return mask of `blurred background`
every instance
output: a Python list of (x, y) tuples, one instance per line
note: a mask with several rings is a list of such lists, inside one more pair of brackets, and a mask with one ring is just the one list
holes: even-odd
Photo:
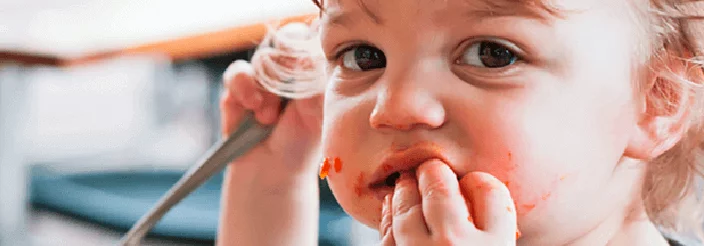
[[(265, 32), (265, 24), (304, 20), (317, 15), (316, 7), (308, 0), (148, 0), (0, 0), (0, 246), (31, 245), (39, 246), (70, 245), (115, 245), (121, 237), (219, 137), (218, 98), (223, 71), (235, 59), (250, 59), (254, 48)], [(221, 176), (216, 176), (172, 210), (154, 229), (144, 245), (213, 245), (217, 226)], [(321, 181), (320, 245), (369, 245), (377, 241), (375, 232), (353, 221), (343, 213), (325, 185)]]

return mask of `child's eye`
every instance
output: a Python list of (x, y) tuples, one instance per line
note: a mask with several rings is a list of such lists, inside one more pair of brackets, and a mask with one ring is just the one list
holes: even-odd
[(475, 42), (467, 49), (458, 62), (465, 64), (479, 67), (494, 68), (499, 68), (508, 66), (514, 64), (518, 58), (516, 54), (510, 49), (503, 45), (496, 42), (487, 41)]
[(342, 64), (345, 68), (350, 69), (356, 71), (365, 71), (382, 68), (386, 67), (386, 59), (384, 53), (380, 50), (374, 47), (364, 45), (360, 46), (352, 47), (347, 49), (341, 54), (342, 58)]

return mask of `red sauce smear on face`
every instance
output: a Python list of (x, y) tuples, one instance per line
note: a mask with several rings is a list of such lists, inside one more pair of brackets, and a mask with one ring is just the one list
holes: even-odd
[(322, 165), (321, 165), (319, 173), (320, 179), (325, 179), (327, 176), (329, 172), (330, 167), (330, 163), (329, 158), (325, 158), (325, 159)]
[(334, 160), (334, 169), (336, 173), (339, 173), (341, 171), (342, 167), (342, 163), (339, 157), (336, 157)]
[(392, 165), (388, 164), (384, 164), (382, 167), (382, 169), (385, 171), (383, 172), (387, 172), (390, 171), (393, 167)]
[(363, 187), (364, 183), (364, 177), (363, 173), (360, 173), (358, 176), (354, 186), (354, 191), (357, 196), (360, 197), (362, 196)]

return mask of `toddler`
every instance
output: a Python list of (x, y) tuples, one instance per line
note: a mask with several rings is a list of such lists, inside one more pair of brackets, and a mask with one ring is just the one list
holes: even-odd
[[(299, 58), (273, 58), (274, 63), (236, 61), (225, 74), (225, 88), (221, 101), (223, 135), (233, 131), (246, 110), (253, 110), (259, 123), (276, 125), (272, 136), (228, 168), (223, 189), (222, 213), (218, 245), (313, 245), (317, 244), (318, 198), (317, 174), (326, 179), (338, 202), (351, 217), (379, 231), (382, 245), (680, 245), (672, 234), (697, 235), (702, 231), (697, 182), (701, 179), (704, 105), (702, 59), (703, 2), (680, 0), (381, 0), (316, 0), (321, 15), (312, 29), (287, 30), (304, 38), (318, 38), (320, 52), (314, 48), (296, 53)], [(259, 74), (270, 74), (297, 66), (320, 72), (324, 88), (281, 107), (279, 95), (262, 86)], [(298, 47), (279, 42), (285, 51)], [(278, 79), (296, 84), (296, 77)]]

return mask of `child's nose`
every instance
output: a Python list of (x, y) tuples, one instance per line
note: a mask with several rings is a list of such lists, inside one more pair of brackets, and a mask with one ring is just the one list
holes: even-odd
[(439, 98), (421, 84), (407, 83), (396, 83), (389, 86), (379, 92), (377, 98), (375, 106), (370, 116), (370, 124), (373, 129), (391, 129), (407, 131), (416, 128), (422, 128), (431, 129), (438, 128), (444, 124), (446, 117), (444, 108)]

